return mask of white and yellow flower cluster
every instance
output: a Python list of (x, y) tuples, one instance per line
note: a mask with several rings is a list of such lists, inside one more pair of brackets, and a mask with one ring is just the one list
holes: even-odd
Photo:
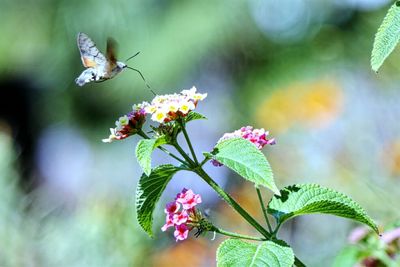
[(192, 86), (192, 88), (188, 90), (184, 90), (178, 94), (174, 94), (160, 95), (155, 97), (145, 108), (146, 113), (152, 115), (151, 120), (161, 123), (165, 123), (187, 115), (190, 111), (194, 110), (198, 102), (206, 98), (208, 94), (201, 94), (196, 92), (196, 88)]
[(117, 140), (121, 140), (138, 133), (142, 130), (142, 127), (146, 120), (146, 115), (150, 114), (153, 121), (161, 123), (166, 123), (186, 116), (188, 113), (196, 108), (198, 102), (206, 98), (207, 94), (201, 94), (196, 92), (196, 88), (194, 87), (188, 90), (184, 90), (177, 94), (178, 93), (163, 95), (157, 95), (150, 103), (146, 102), (142, 102), (141, 104), (133, 105), (132, 111), (118, 119), (115, 124), (116, 128), (111, 128), (109, 137), (102, 141), (108, 143)]

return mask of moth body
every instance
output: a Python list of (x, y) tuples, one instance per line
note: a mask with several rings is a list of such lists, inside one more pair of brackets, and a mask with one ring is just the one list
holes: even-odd
[(116, 43), (111, 39), (108, 40), (107, 45), (107, 52), (105, 56), (99, 51), (95, 44), (87, 35), (83, 33), (79, 33), (77, 39), (78, 47), (81, 55), (82, 63), (87, 69), (83, 71), (80, 75), (75, 81), (80, 87), (88, 83), (93, 82), (99, 82), (104, 81), (110, 79), (114, 77), (124, 69), (128, 66), (124, 63), (116, 60), (114, 48)]

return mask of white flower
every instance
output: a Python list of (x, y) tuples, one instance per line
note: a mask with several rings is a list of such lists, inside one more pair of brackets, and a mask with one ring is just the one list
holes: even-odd
[(158, 107), (154, 105), (150, 105), (145, 107), (145, 112), (149, 114), (154, 114), (152, 113), (156, 112), (157, 108)]
[(111, 143), (112, 141), (117, 139), (117, 138), (115, 134), (115, 129), (111, 128), (110, 127), (110, 131), (111, 133), (108, 138), (104, 139), (102, 139), (102, 142), (107, 143)]
[(184, 95), (185, 95), (192, 98), (196, 93), (196, 89), (197, 91), (196, 87), (193, 86), (191, 89), (187, 90), (182, 90), (181, 94)]
[(161, 123), (163, 123), (166, 118), (167, 118), (167, 113), (169, 113), (164, 110), (160, 109), (161, 110), (158, 110), (154, 113), (153, 114), (151, 118), (154, 121)]
[(185, 115), (186, 114), (190, 111), (194, 109), (195, 107), (194, 103), (191, 101), (183, 101), (180, 103), (179, 110), (180, 112)]
[(195, 101), (199, 101), (200, 99), (200, 101), (206, 98), (207, 97), (207, 93), (202, 94), (198, 93), (199, 94), (195, 94), (194, 93), (193, 98)]
[(179, 107), (178, 103), (174, 102), (172, 102), (168, 104), (168, 111), (171, 112), (177, 112), (179, 108)]

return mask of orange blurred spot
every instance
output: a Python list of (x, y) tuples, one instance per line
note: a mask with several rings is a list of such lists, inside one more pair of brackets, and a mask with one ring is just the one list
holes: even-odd
[[(215, 257), (215, 253), (216, 247), (211, 246), (207, 243), (210, 240), (205, 240), (201, 238), (196, 239), (190, 234), (188, 239), (178, 243), (174, 246), (168, 248), (158, 253), (154, 253), (154, 256), (152, 260), (152, 266), (173, 267), (182, 265), (183, 266), (204, 266), (205, 261), (210, 257)], [(213, 254), (209, 255), (207, 250), (212, 253)]]
[(259, 125), (265, 125), (265, 128), (272, 129), (275, 131), (282, 132), (286, 131), (295, 124), (299, 124), (311, 128), (322, 128), (331, 124), (338, 116), (342, 110), (343, 96), (341, 89), (337, 84), (330, 80), (319, 80), (311, 83), (294, 83), (285, 88), (278, 89), (266, 98), (256, 112), (256, 120)]
[(391, 175), (396, 176), (400, 176), (400, 140), (395, 140), (386, 144), (382, 151), (382, 158), (384, 165), (389, 171)]

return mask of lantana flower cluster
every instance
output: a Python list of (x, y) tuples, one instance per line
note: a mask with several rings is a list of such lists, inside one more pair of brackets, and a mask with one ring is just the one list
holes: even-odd
[(201, 94), (196, 92), (196, 88), (192, 87), (191, 89), (182, 91), (178, 94), (171, 94), (156, 96), (152, 101), (145, 109), (147, 113), (152, 115), (151, 120), (161, 123), (166, 123), (173, 120), (176, 120), (177, 118), (186, 116), (190, 111), (194, 110), (198, 102), (206, 98), (208, 94)]
[[(260, 150), (266, 145), (274, 145), (276, 142), (274, 138), (268, 139), (267, 138), (269, 134), (270, 133), (263, 128), (259, 129), (255, 129), (251, 126), (244, 126), (246, 127), (241, 127), (241, 128), (230, 133), (226, 133), (218, 140), (217, 144), (225, 140), (231, 139), (234, 138), (243, 138), (248, 140), (251, 142)], [(214, 166), (221, 166), (224, 164), (222, 164), (216, 160), (211, 161)]]
[(150, 114), (153, 121), (161, 123), (161, 124), (169, 122), (185, 116), (191, 111), (195, 109), (199, 101), (203, 100), (207, 97), (207, 93), (203, 94), (197, 92), (197, 88), (193, 87), (188, 90), (183, 90), (178, 94), (156, 95), (151, 103), (145, 102), (133, 106), (133, 111), (119, 118), (116, 122), (116, 127), (109, 129), (111, 133), (109, 137), (103, 140), (103, 142), (111, 142), (115, 140), (119, 140), (124, 139), (139, 132), (144, 124), (146, 115)]
[(168, 228), (173, 227), (175, 228), (174, 235), (176, 241), (185, 240), (188, 236), (189, 231), (198, 225), (201, 220), (201, 214), (196, 210), (195, 206), (202, 202), (201, 196), (199, 194), (195, 194), (191, 189), (184, 188), (181, 192), (177, 194), (175, 200), (167, 204), (165, 209), (166, 217), (166, 221), (165, 225), (160, 229), (165, 232)]
[(115, 123), (116, 127), (114, 128), (110, 128), (110, 135), (108, 138), (101, 140), (104, 142), (109, 143), (115, 140), (119, 140), (124, 139), (130, 136), (135, 134), (140, 131), (142, 127), (146, 120), (145, 116), (146, 114), (144, 107), (148, 104), (144, 102), (141, 104), (135, 105), (132, 107), (132, 111), (125, 115), (119, 118)]

